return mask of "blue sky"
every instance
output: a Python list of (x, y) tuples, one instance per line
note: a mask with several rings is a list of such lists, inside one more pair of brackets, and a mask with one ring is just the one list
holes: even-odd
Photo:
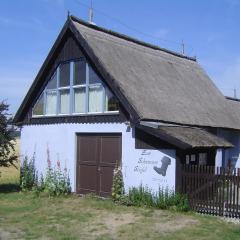
[[(97, 25), (109, 28), (157, 45), (177, 51), (181, 51), (181, 40), (185, 42), (186, 54), (197, 57), (198, 61), (215, 83), (225, 95), (233, 96), (233, 89), (237, 88), (237, 96), (240, 97), (240, 33), (239, 29), (240, 21), (240, 0), (172, 0), (123, 0), (119, 1), (101, 0), (93, 0), (94, 20)], [(87, 21), (88, 11), (86, 5), (90, 5), (90, 0), (0, 0), (0, 100), (6, 100), (10, 105), (10, 112), (15, 113), (53, 44), (66, 19), (67, 11)]]

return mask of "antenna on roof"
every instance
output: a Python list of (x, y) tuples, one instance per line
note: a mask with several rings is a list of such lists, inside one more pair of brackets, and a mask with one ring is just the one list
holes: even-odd
[(185, 55), (185, 45), (183, 41), (183, 39), (181, 44), (182, 50), (182, 55)]
[(234, 98), (237, 98), (237, 91), (235, 87), (234, 90)]
[(92, 0), (91, 1), (91, 3), (89, 11), (89, 23), (95, 25), (95, 23), (93, 21), (93, 9), (92, 4), (93, 6), (92, 1)]
[(67, 19), (71, 18), (70, 17), (70, 11), (68, 9), (67, 14)]

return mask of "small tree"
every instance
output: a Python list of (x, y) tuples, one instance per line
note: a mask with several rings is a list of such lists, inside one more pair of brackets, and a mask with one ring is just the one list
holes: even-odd
[(0, 167), (8, 167), (12, 165), (16, 166), (15, 165), (16, 160), (17, 162), (17, 156), (15, 152), (14, 146), (15, 140), (13, 136), (14, 130), (15, 129), (8, 126), (11, 124), (11, 119), (8, 112), (9, 105), (3, 102), (0, 102)]

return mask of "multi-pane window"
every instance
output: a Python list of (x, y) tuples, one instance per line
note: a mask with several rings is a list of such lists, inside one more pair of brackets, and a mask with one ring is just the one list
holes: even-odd
[(46, 89), (56, 89), (57, 87), (57, 72), (55, 72), (49, 81), (46, 87)]
[(90, 86), (92, 84), (96, 85), (94, 84), (98, 85), (103, 83), (102, 82), (101, 80), (92, 68), (92, 67), (89, 66), (89, 82)]
[(74, 72), (73, 81), (73, 113), (77, 114), (86, 113), (87, 111), (86, 102), (87, 104), (86, 97), (87, 77), (87, 65), (85, 61), (78, 61), (74, 63), (74, 69), (73, 74)]
[(57, 112), (57, 91), (55, 90), (50, 90), (52, 91), (47, 91), (46, 94), (46, 107), (45, 114), (48, 115), (55, 115)]
[(69, 62), (60, 65), (49, 81), (43, 92), (33, 107), (33, 116), (40, 116), (63, 115), (97, 113), (118, 112), (119, 108), (119, 104), (116, 98), (99, 77), (86, 61), (81, 60), (79, 61)]
[(74, 63), (74, 78), (73, 85), (85, 85), (86, 83), (86, 62), (84, 61), (79, 61)]
[(186, 157), (186, 164), (197, 165), (197, 164), (200, 165), (207, 165), (207, 161), (208, 157), (207, 153), (199, 153), (197, 154), (187, 154)]
[(46, 87), (45, 94), (45, 114), (48, 115), (55, 115), (57, 112), (57, 73), (54, 73), (52, 77), (48, 83)]
[(59, 112), (62, 114), (68, 114), (70, 110), (70, 89), (62, 89), (60, 90), (59, 91), (59, 102), (60, 108)]
[(117, 100), (113, 94), (106, 88), (105, 91), (105, 111), (117, 111), (115, 110), (119, 109), (119, 105)]
[(89, 103), (88, 112), (102, 112), (103, 110), (102, 101), (103, 103), (103, 87), (100, 85), (89, 86), (89, 100), (88, 98)]
[(86, 111), (86, 88), (84, 87), (80, 87), (78, 88), (74, 88), (74, 99), (73, 104), (74, 102), (74, 107), (73, 112), (76, 113), (85, 113)]
[(59, 87), (69, 87), (70, 85), (70, 63), (64, 63), (66, 64), (61, 64), (59, 68), (60, 75), (59, 78)]
[(42, 93), (41, 95), (37, 101), (33, 110), (33, 115), (44, 115), (44, 96)]

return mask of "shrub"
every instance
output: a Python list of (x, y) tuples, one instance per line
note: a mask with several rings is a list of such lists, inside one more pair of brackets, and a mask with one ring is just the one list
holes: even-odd
[(25, 157), (20, 170), (20, 186), (22, 191), (28, 191), (32, 190), (33, 186), (38, 182), (37, 176), (37, 172), (35, 168), (35, 155), (33, 155), (33, 156), (29, 161), (27, 156)]
[(114, 201), (118, 201), (124, 193), (124, 186), (122, 173), (121, 169), (122, 168), (118, 165), (117, 164), (114, 170), (113, 176), (112, 193), (112, 197)]
[(160, 187), (156, 197), (156, 201), (155, 204), (157, 208), (162, 209), (166, 209), (175, 206), (177, 202), (176, 199), (177, 197), (175, 193), (167, 188), (165, 189), (161, 188)]
[(176, 196), (176, 204), (175, 202), (176, 208), (177, 210), (182, 212), (186, 212), (190, 210), (190, 208), (187, 196), (177, 193)]
[(45, 188), (45, 185), (43, 176), (41, 173), (40, 179), (39, 181), (37, 177), (37, 181), (36, 179), (35, 183), (32, 189), (33, 193), (37, 196), (39, 196), (41, 192), (43, 192)]
[(154, 205), (154, 201), (153, 196), (150, 190), (151, 189), (146, 188), (141, 185), (140, 184), (139, 188), (134, 187), (130, 189), (129, 188), (128, 197), (130, 202), (135, 206), (145, 206), (152, 207)]
[(40, 179), (38, 179), (38, 174), (35, 167), (35, 154), (29, 162), (27, 157), (25, 157), (23, 163), (21, 167), (20, 182), (20, 184), (22, 191), (32, 191), (35, 195), (39, 196), (41, 192), (45, 191), (49, 196), (54, 196), (65, 195), (71, 193), (70, 181), (68, 173), (66, 167), (63, 172), (60, 167), (60, 163), (58, 160), (56, 168), (52, 168), (50, 159), (48, 157), (48, 165), (45, 180), (42, 174), (40, 175)]
[(173, 192), (175, 191), (170, 191), (167, 187), (166, 189), (160, 188), (158, 192), (157, 193), (153, 193), (150, 189), (141, 185), (137, 188), (137, 187), (130, 188), (128, 194), (126, 195), (122, 195), (120, 198), (118, 202), (121, 204), (129, 206), (136, 206), (141, 207), (139, 206), (150, 207), (160, 209), (175, 209), (178, 211), (188, 211), (189, 209), (187, 198), (183, 195), (176, 193)]

